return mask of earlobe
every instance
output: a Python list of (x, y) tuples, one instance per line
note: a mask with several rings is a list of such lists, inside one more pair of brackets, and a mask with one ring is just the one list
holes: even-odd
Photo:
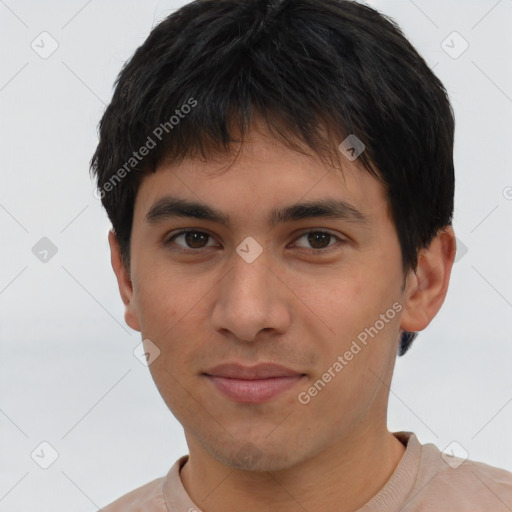
[(136, 309), (134, 305), (133, 294), (133, 287), (130, 275), (123, 261), (119, 244), (114, 231), (110, 229), (108, 237), (111, 253), (111, 264), (117, 279), (119, 291), (123, 302), (125, 306), (125, 320), (128, 326), (135, 330), (140, 332), (140, 325)]
[(418, 257), (418, 265), (415, 271), (411, 271), (407, 279), (407, 285), (404, 294), (404, 307), (400, 327), (406, 331), (417, 332), (426, 328), (441, 308), (447, 294), (450, 277), (456, 250), (454, 230), (450, 225), (439, 231), (429, 247), (420, 251)]

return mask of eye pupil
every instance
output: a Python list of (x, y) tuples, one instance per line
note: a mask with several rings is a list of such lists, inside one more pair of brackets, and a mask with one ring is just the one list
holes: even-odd
[[(308, 242), (315, 248), (324, 248), (328, 246), (329, 244), (329, 238), (333, 235), (331, 235), (327, 233), (317, 232), (313, 232), (308, 235)], [(321, 247), (314, 246), (316, 242), (320, 242)], [(322, 245), (322, 241), (327, 243)]]
[[(186, 232), (185, 235), (186, 242), (190, 247), (195, 248), (202, 247), (201, 242), (201, 238), (203, 242), (206, 241), (207, 237), (210, 236), (205, 233), (197, 232)], [(199, 242), (199, 246), (193, 244), (195, 244), (196, 243)]]

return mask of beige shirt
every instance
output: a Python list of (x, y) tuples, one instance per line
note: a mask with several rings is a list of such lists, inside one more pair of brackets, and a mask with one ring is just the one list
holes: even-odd
[[(356, 512), (512, 512), (512, 473), (478, 462), (442, 455), (439, 449), (433, 444), (422, 445), (412, 432), (398, 432), (393, 434), (407, 447), (399, 464), (385, 486), (367, 503)], [(188, 459), (188, 454), (177, 460), (165, 477), (153, 481), (129, 493), (102, 510), (108, 512), (201, 512), (200, 507), (193, 503), (182, 484), (179, 474), (180, 470)]]

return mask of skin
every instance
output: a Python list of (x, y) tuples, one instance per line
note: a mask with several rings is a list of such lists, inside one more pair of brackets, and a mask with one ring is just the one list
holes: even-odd
[[(179, 476), (193, 501), (206, 512), (227, 512), (243, 510), (320, 511), (353, 511), (365, 504), (386, 484), (404, 454), (405, 447), (388, 431), (386, 422), (389, 391), (401, 328), (418, 332), (427, 327), (445, 300), (455, 252), (455, 237), (451, 226), (442, 230), (427, 249), (420, 250), (418, 268), (404, 279), (398, 237), (389, 212), (385, 188), (356, 161), (346, 161), (342, 170), (327, 167), (316, 157), (303, 155), (278, 143), (260, 125), (254, 125), (235, 162), (228, 156), (207, 160), (187, 159), (175, 167), (165, 163), (144, 179), (136, 197), (131, 244), (130, 272), (123, 264), (114, 232), (109, 233), (113, 268), (117, 277), (127, 324), (159, 348), (160, 354), (150, 366), (151, 374), (166, 404), (184, 428), (190, 456)], [(201, 373), (224, 362), (236, 362), (250, 367), (260, 362), (275, 362), (306, 374), (302, 381), (286, 392), (262, 404), (237, 403), (223, 396)], [(300, 201), (328, 198), (345, 199), (370, 218), (367, 226), (340, 219), (312, 218), (280, 224), (270, 229), (267, 223), (268, 211)], [(228, 214), (233, 222), (228, 226), (204, 220), (175, 217), (152, 225), (144, 219), (152, 204), (166, 195), (204, 202)], [(358, 334), (374, 324), (396, 301), (403, 307), (308, 404), (299, 403), (298, 394), (307, 390), (348, 350)], [(264, 250), (256, 260), (248, 264), (235, 250), (248, 235), (254, 238)], [(171, 235), (185, 228), (212, 235), (191, 243), (183, 236), (165, 245)], [(322, 228), (335, 236), (316, 243), (308, 239), (307, 233)], [(327, 247), (325, 255), (314, 252)]]

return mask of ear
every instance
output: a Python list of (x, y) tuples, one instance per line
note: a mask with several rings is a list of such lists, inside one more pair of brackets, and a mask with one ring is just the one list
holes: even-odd
[(419, 250), (417, 270), (409, 272), (404, 298), (404, 306), (400, 326), (403, 330), (414, 332), (420, 331), (426, 328), (441, 308), (447, 293), (451, 272), (456, 252), (456, 246), (454, 230), (450, 225), (440, 230), (427, 249)]
[(120, 294), (125, 307), (125, 320), (128, 326), (137, 331), (141, 330), (136, 309), (134, 305), (133, 296), (133, 287), (129, 272), (128, 272), (122, 259), (120, 247), (114, 231), (110, 229), (108, 239), (111, 251), (111, 264), (117, 279)]

